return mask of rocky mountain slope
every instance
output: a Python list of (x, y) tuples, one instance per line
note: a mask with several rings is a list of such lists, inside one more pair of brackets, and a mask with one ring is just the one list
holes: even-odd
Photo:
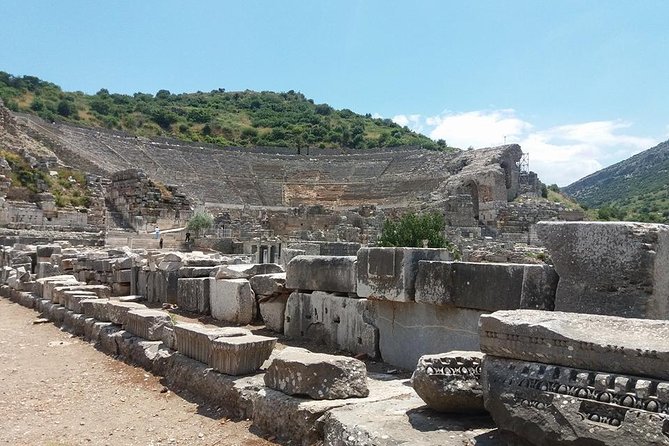
[(583, 178), (562, 189), (566, 193), (589, 207), (604, 208), (612, 209), (618, 216), (628, 220), (659, 222), (669, 222), (669, 140), (654, 147)]

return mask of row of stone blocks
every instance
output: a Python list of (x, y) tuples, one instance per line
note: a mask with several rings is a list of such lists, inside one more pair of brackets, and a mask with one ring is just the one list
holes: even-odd
[[(89, 317), (101, 322), (108, 322), (120, 325), (126, 330), (134, 335), (150, 341), (161, 341), (168, 346), (209, 365), (216, 370), (231, 375), (245, 374), (257, 370), (270, 355), (276, 342), (275, 338), (252, 335), (249, 330), (232, 328), (209, 328), (195, 324), (173, 324), (169, 314), (160, 310), (149, 309), (140, 303), (112, 300), (87, 293), (84, 298), (67, 307), (63, 306), (64, 311), (83, 313), (83, 317)], [(38, 280), (38, 293), (51, 305), (62, 304), (61, 300), (54, 302), (54, 296), (65, 297), (71, 288), (102, 290), (104, 287), (78, 284), (73, 276), (57, 276)]]
[(521, 308), (552, 309), (558, 277), (553, 268), (545, 264), (501, 264), (458, 262), (452, 261), (450, 251), (442, 249), (402, 248), (361, 248), (356, 256), (297, 256), (288, 263), (286, 274), (286, 288), (301, 290), (314, 290), (345, 294), (352, 297), (401, 302), (417, 302), (436, 305), (452, 306), (490, 311)]
[(541, 222), (537, 224), (538, 236), (547, 249), (555, 266), (453, 262), (450, 252), (444, 249), (396, 248), (361, 248), (355, 256), (297, 256), (288, 263), (286, 286), (291, 289), (324, 291), (371, 299), (456, 306), (490, 311), (521, 308), (542, 309), (652, 319), (669, 319), (669, 225), (619, 222)]

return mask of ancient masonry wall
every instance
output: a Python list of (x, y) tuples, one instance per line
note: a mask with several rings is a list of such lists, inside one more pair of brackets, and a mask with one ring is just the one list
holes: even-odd
[(111, 182), (107, 187), (107, 202), (112, 213), (117, 213), (130, 226), (137, 231), (143, 231), (152, 230), (153, 226), (164, 228), (183, 227), (193, 215), (192, 204), (185, 194), (178, 192), (176, 187), (160, 185), (148, 178), (145, 172), (139, 169), (129, 169), (116, 172), (111, 176)]

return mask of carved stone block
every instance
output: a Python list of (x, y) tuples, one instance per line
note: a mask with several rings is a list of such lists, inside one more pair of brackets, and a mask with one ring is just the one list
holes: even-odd
[(669, 379), (669, 321), (620, 318), (622, 317), (529, 310), (500, 311), (487, 315), (482, 315), (479, 322), (481, 352), (495, 356), (584, 368), (601, 371)]
[(412, 377), (412, 385), (423, 401), (432, 409), (443, 412), (466, 413), (484, 412), (483, 393), (480, 383), (482, 353), (473, 351), (454, 351), (435, 355), (425, 355), (420, 358)]
[(483, 360), (481, 379), (484, 393), (485, 406), (500, 429), (511, 431), (535, 444), (548, 445), (591, 445), (625, 446), (629, 445), (642, 446), (666, 445), (669, 441), (669, 404), (660, 400), (658, 389), (667, 384), (656, 380), (648, 380), (634, 376), (604, 376), (596, 371), (486, 356)]

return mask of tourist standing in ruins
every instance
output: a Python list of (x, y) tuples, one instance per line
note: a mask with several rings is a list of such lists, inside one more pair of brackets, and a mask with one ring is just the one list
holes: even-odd
[(154, 232), (155, 236), (155, 239), (159, 239), (160, 237), (160, 230), (158, 226), (156, 224)]
[(159, 241), (159, 248), (161, 249), (163, 248), (164, 240), (162, 236)]

